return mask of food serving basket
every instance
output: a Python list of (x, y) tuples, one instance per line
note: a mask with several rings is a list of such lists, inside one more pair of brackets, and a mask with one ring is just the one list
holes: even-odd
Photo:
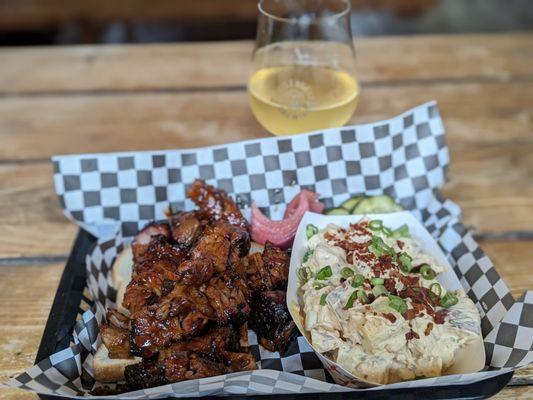
[(332, 207), (353, 196), (388, 194), (422, 222), (446, 255), (466, 292), (480, 310), (487, 363), (485, 370), (473, 374), (453, 375), (356, 390), (334, 384), (314, 352), (301, 337), (293, 342), (286, 354), (271, 353), (258, 345), (254, 333), (250, 334), (251, 349), (258, 363), (258, 370), (183, 382), (121, 394), (122, 398), (200, 397), (219, 395), (289, 398), (300, 396), (307, 398), (382, 398), (386, 397), (481, 398), (493, 395), (507, 384), (515, 369), (533, 362), (533, 291), (515, 301), (490, 261), (461, 222), (459, 206), (441, 196), (440, 189), (444, 183), (449, 160), (442, 123), (435, 103), (430, 101), (394, 118), (371, 124), (340, 128), (288, 137), (275, 137), (198, 149), (61, 156), (54, 157), (56, 191), (66, 216), (81, 227), (61, 280), (34, 366), (11, 381), (8, 385), (34, 391), (43, 396), (90, 397), (98, 393), (100, 386), (92, 377), (92, 357), (99, 344), (98, 327), (107, 306), (114, 306), (116, 292), (112, 286), (110, 268), (115, 257), (141, 227), (153, 219), (161, 218), (169, 205), (176, 210), (193, 208), (193, 203), (185, 197), (186, 187), (198, 177), (234, 196), (246, 217), (252, 200), (271, 218), (281, 218), (286, 204), (304, 187), (316, 191), (327, 208)]

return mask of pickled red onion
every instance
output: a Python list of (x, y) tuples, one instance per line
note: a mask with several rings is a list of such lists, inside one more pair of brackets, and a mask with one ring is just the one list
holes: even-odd
[(317, 194), (308, 190), (303, 190), (295, 196), (287, 206), (283, 219), (278, 221), (273, 221), (264, 215), (254, 202), (252, 205), (251, 224), (252, 234), (252, 239), (256, 242), (263, 244), (268, 240), (280, 248), (287, 248), (291, 246), (295, 236), (298, 226), (306, 211), (322, 212), (324, 208), (323, 204), (317, 200)]

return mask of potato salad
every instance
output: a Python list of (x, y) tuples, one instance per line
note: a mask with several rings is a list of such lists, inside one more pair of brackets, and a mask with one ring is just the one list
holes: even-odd
[(381, 220), (363, 219), (357, 223), (344, 228), (331, 224), (319, 231), (314, 225), (307, 225), (308, 249), (303, 258), (298, 274), (301, 281), (301, 301), (304, 317), (304, 326), (315, 349), (335, 361), (355, 376), (373, 383), (384, 384), (424, 377), (440, 376), (452, 365), (457, 350), (480, 336), (480, 316), (473, 302), (461, 291), (448, 291), (435, 279), (444, 269), (430, 256), (422, 251), (420, 243), (411, 236), (406, 225), (393, 230), (383, 225)]

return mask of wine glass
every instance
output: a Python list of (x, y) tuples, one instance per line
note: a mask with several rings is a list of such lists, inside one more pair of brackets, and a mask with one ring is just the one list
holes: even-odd
[(275, 135), (285, 135), (342, 126), (350, 119), (358, 103), (359, 87), (355, 71), (355, 54), (350, 24), (351, 3), (347, 0), (261, 0), (258, 5), (259, 14), (256, 43), (253, 55), (252, 70), (248, 83), (248, 95), (252, 112), (263, 127)]

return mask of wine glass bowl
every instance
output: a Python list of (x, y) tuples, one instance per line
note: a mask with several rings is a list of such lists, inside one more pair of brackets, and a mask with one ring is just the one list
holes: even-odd
[(342, 126), (350, 119), (357, 105), (359, 92), (359, 86), (355, 72), (355, 55), (350, 26), (350, 2), (346, 0), (261, 0), (258, 6), (259, 14), (256, 44), (253, 55), (252, 70), (248, 83), (248, 92), (251, 109), (260, 124), (270, 132), (277, 135), (291, 134)]

